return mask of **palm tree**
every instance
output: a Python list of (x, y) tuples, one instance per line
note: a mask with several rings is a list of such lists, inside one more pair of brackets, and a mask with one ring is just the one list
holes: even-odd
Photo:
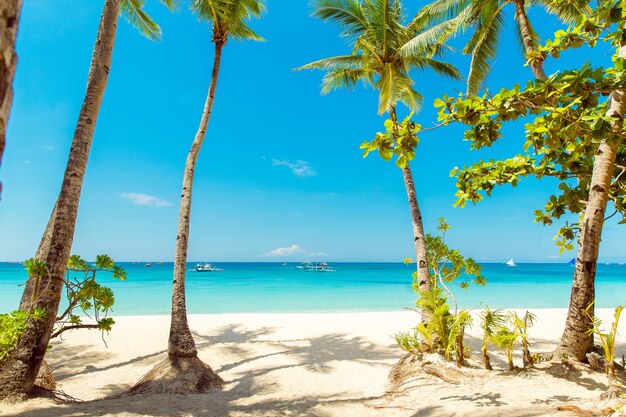
[[(0, 3), (0, 165), (1, 165), (5, 144), (6, 131), (13, 95), (12, 84), (15, 72), (17, 61), (17, 56), (15, 52), (15, 44), (17, 33), (18, 22), (22, 4), (22, 0), (7, 0)], [(0, 194), (2, 190), (2, 187), (0, 182)]]
[(497, 328), (502, 326), (505, 321), (504, 313), (500, 310), (491, 310), (487, 305), (484, 310), (479, 313), (480, 327), (482, 330), (482, 344), (481, 349), (483, 364), (487, 370), (492, 370), (492, 368), (488, 351), (488, 345), (495, 333)]
[(214, 59), (211, 80), (200, 123), (186, 161), (181, 196), (173, 280), (171, 324), (168, 347), (168, 356), (143, 377), (129, 392), (133, 394), (152, 392), (184, 393), (197, 392), (204, 392), (214, 387), (221, 387), (224, 382), (212, 369), (198, 358), (195, 342), (188, 325), (185, 296), (185, 278), (187, 258), (193, 180), (197, 158), (204, 140), (214, 101), (223, 49), (229, 38), (242, 39), (263, 40), (245, 23), (248, 19), (260, 17), (265, 8), (259, 0), (192, 0), (191, 8), (203, 20), (211, 24), (214, 44)]
[[(145, 0), (105, 0), (91, 61), (85, 97), (80, 111), (60, 192), (46, 232), (42, 241), (48, 239), (44, 250), (38, 251), (47, 267), (47, 274), (39, 282), (38, 288), (34, 288), (31, 283), (31, 300), (29, 309), (42, 309), (46, 311), (46, 317), (42, 320), (29, 319), (25, 331), (11, 355), (0, 370), (0, 400), (7, 398), (24, 399), (32, 389), (46, 350), (56, 318), (63, 286), (64, 276), (72, 245), (76, 219), (83, 181), (98, 114), (106, 86), (110, 69), (118, 18), (120, 10), (141, 33), (151, 39), (160, 37), (160, 29), (142, 9)], [(161, 0), (170, 8), (174, 8), (174, 0)]]
[[(417, 18), (426, 22), (452, 18), (457, 19), (459, 28), (466, 29), (470, 26), (474, 31), (462, 52), (472, 56), (467, 82), (467, 94), (476, 94), (486, 78), (496, 56), (499, 45), (499, 38), (505, 23), (505, 7), (508, 3), (512, 3), (514, 7), (514, 15), (517, 22), (515, 26), (517, 37), (526, 55), (531, 54), (536, 50), (538, 43), (538, 36), (532, 27), (527, 15), (527, 8), (532, 5), (539, 5), (545, 8), (547, 12), (555, 15), (560, 19), (567, 22), (573, 22), (587, 7), (588, 0), (575, 0), (571, 2), (555, 2), (547, 0), (437, 0), (423, 8)], [(545, 81), (546, 77), (542, 60), (535, 60), (530, 67), (535, 78)]]
[[(593, 324), (587, 313), (594, 315), (595, 285), (595, 276), (601, 238), (605, 217), (605, 213), (616, 166), (616, 161), (620, 145), (621, 132), (624, 124), (623, 118), (626, 112), (626, 94), (620, 90), (611, 92), (609, 108), (605, 116), (614, 118), (612, 137), (605, 137), (601, 140), (594, 161), (591, 179), (589, 185), (589, 194), (582, 219), (579, 240), (579, 246), (565, 328), (555, 354), (556, 358), (564, 354), (582, 361), (586, 361), (586, 354), (590, 352), (593, 345)], [(620, 47), (618, 54), (619, 58), (626, 59), (626, 47)]]
[[(337, 88), (351, 88), (361, 81), (374, 87), (378, 92), (378, 114), (387, 112), (392, 120), (397, 121), (396, 108), (398, 102), (402, 102), (412, 111), (418, 111), (423, 98), (413, 87), (414, 83), (408, 72), (413, 69), (422, 70), (431, 69), (441, 75), (457, 79), (462, 77), (453, 66), (438, 59), (446, 49), (443, 43), (453, 32), (456, 22), (445, 22), (427, 29), (419, 18), (408, 21), (404, 7), (399, 0), (313, 0), (313, 16), (341, 27), (341, 35), (348, 38), (353, 49), (352, 54), (322, 59), (303, 66), (298, 69), (319, 69), (327, 72), (323, 80), (322, 89), (323, 95)], [(430, 290), (431, 282), (426, 253), (425, 236), (421, 213), (416, 195), (411, 169), (408, 162), (402, 171), (411, 213), (420, 291)]]

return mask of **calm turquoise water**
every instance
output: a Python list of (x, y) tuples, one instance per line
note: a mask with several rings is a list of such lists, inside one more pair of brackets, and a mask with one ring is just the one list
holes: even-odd
[[(353, 311), (394, 311), (413, 304), (414, 295), (410, 289), (412, 266), (390, 263), (333, 263), (336, 273), (311, 273), (295, 268), (295, 262), (283, 267), (280, 263), (215, 263), (224, 271), (215, 273), (187, 272), (187, 289), (188, 309), (190, 313)], [(484, 274), (488, 280), (487, 287), (471, 287), (468, 291), (457, 288), (455, 292), (462, 307), (475, 307), (487, 303), (490, 307), (531, 308), (552, 308), (567, 307), (569, 298), (573, 267), (565, 264), (521, 264), (514, 268), (499, 264), (484, 264)], [(125, 263), (121, 265), (128, 271), (128, 281), (117, 281), (100, 272), (99, 281), (113, 288), (116, 298), (114, 313), (120, 315), (169, 314), (173, 263), (168, 263), (147, 268), (143, 264)], [(597, 306), (612, 307), (626, 302), (626, 265), (599, 265), (597, 280)], [(27, 278), (21, 265), (0, 263), (0, 312), (10, 311), (18, 305), (22, 289), (19, 285)]]

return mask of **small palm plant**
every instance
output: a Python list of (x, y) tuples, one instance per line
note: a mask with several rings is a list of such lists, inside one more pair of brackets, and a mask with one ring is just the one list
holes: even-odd
[(507, 358), (508, 366), (509, 370), (514, 370), (515, 368), (513, 361), (513, 351), (515, 343), (518, 337), (518, 333), (514, 330), (505, 325), (502, 325), (497, 328), (495, 332), (490, 339), (493, 344), (497, 347), (501, 349), (505, 352)]
[(482, 331), (482, 345), (481, 350), (483, 362), (486, 369), (491, 370), (493, 369), (490, 361), (490, 357), (488, 351), (488, 345), (492, 338), (496, 333), (496, 329), (502, 326), (506, 320), (504, 313), (498, 309), (492, 311), (487, 305), (484, 310), (479, 313), (480, 324)]
[(517, 333), (522, 346), (523, 358), (523, 367), (533, 366), (534, 360), (529, 350), (528, 334), (527, 333), (529, 328), (533, 326), (537, 318), (536, 316), (528, 311), (521, 317), (515, 312), (511, 315), (511, 320), (516, 333)]
[(599, 337), (606, 361), (605, 370), (608, 378), (609, 386), (608, 392), (603, 395), (604, 398), (617, 398), (620, 394), (620, 388), (616, 377), (615, 368), (615, 340), (618, 333), (618, 326), (622, 311), (626, 306), (624, 305), (616, 307), (614, 313), (614, 321), (609, 331), (605, 333), (602, 329), (602, 321), (590, 313), (593, 306), (593, 302), (584, 311), (593, 324), (593, 328), (589, 330), (590, 335), (596, 334)]

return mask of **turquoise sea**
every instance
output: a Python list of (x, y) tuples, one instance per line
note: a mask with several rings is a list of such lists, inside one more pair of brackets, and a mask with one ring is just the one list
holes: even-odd
[[(411, 290), (411, 273), (415, 267), (398, 263), (333, 263), (334, 273), (305, 272), (296, 268), (297, 262), (285, 266), (280, 263), (214, 263), (224, 271), (209, 273), (187, 272), (188, 312), (193, 313), (276, 312), (377, 311), (396, 311), (413, 304), (414, 296)], [(491, 307), (527, 308), (565, 308), (568, 304), (573, 267), (566, 264), (518, 264), (517, 268), (500, 264), (483, 264), (483, 270), (488, 282), (485, 287), (472, 286), (467, 290), (455, 288), (461, 307), (474, 308), (486, 303)], [(169, 314), (171, 282), (173, 269), (173, 263), (157, 264), (147, 267), (142, 263), (122, 263), (128, 274), (128, 280), (122, 282), (112, 279), (108, 274), (98, 273), (99, 281), (113, 288), (116, 298), (113, 314), (126, 315)], [(597, 284), (597, 306), (612, 307), (626, 302), (626, 265), (598, 265)], [(27, 277), (20, 264), (0, 263), (0, 313), (11, 311), (18, 305), (22, 289), (20, 285)], [(196, 263), (189, 263), (190, 270)]]

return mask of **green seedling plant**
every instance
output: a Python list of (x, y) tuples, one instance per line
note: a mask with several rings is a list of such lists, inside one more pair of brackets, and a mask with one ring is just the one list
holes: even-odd
[[(427, 320), (421, 322), (417, 325), (412, 333), (401, 333), (396, 336), (396, 340), (402, 349), (409, 351), (408, 347), (421, 352), (438, 353), (444, 356), (448, 360), (455, 359), (458, 365), (462, 365), (466, 356), (464, 342), (465, 328), (472, 325), (472, 318), (468, 311), (464, 310), (459, 311), (456, 298), (450, 288), (453, 283), (466, 290), (473, 281), (477, 285), (485, 285), (485, 279), (481, 273), (481, 268), (473, 259), (464, 257), (456, 250), (449, 248), (445, 242), (445, 236), (451, 227), (444, 219), (440, 217), (438, 229), (442, 234), (438, 236), (426, 235), (427, 256), (432, 282), (431, 291), (419, 291), (417, 280), (417, 273), (413, 274), (413, 290), (419, 294), (416, 305), (418, 311), (427, 311)], [(411, 258), (406, 258), (404, 263), (412, 263)], [(451, 312), (450, 299), (453, 307)]]
[(526, 311), (524, 315), (521, 317), (515, 312), (512, 313), (511, 320), (516, 333), (517, 333), (522, 347), (523, 357), (523, 366), (524, 368), (532, 366), (535, 362), (535, 358), (530, 354), (528, 338), (528, 329), (533, 326), (537, 319), (536, 315)]
[(489, 370), (493, 370), (488, 351), (488, 346), (496, 332), (498, 328), (502, 327), (506, 320), (506, 316), (500, 309), (492, 310), (487, 306), (479, 313), (480, 327), (482, 331), (482, 343), (481, 350), (482, 358), (485, 369)]
[(615, 308), (614, 315), (614, 320), (608, 332), (602, 331), (602, 321), (597, 317), (591, 314), (593, 303), (584, 310), (586, 314), (592, 323), (593, 327), (588, 333), (597, 335), (600, 340), (606, 362), (605, 369), (608, 379), (608, 389), (607, 393), (603, 394), (603, 398), (617, 398), (620, 394), (620, 388), (617, 379), (615, 369), (615, 342), (618, 331), (618, 326), (622, 311), (626, 306), (622, 305)]
[(518, 334), (515, 328), (511, 328), (506, 324), (504, 324), (498, 327), (491, 337), (491, 342), (497, 347), (504, 351), (506, 355), (509, 370), (514, 370), (515, 368), (513, 360), (513, 352), (515, 344), (518, 338)]

